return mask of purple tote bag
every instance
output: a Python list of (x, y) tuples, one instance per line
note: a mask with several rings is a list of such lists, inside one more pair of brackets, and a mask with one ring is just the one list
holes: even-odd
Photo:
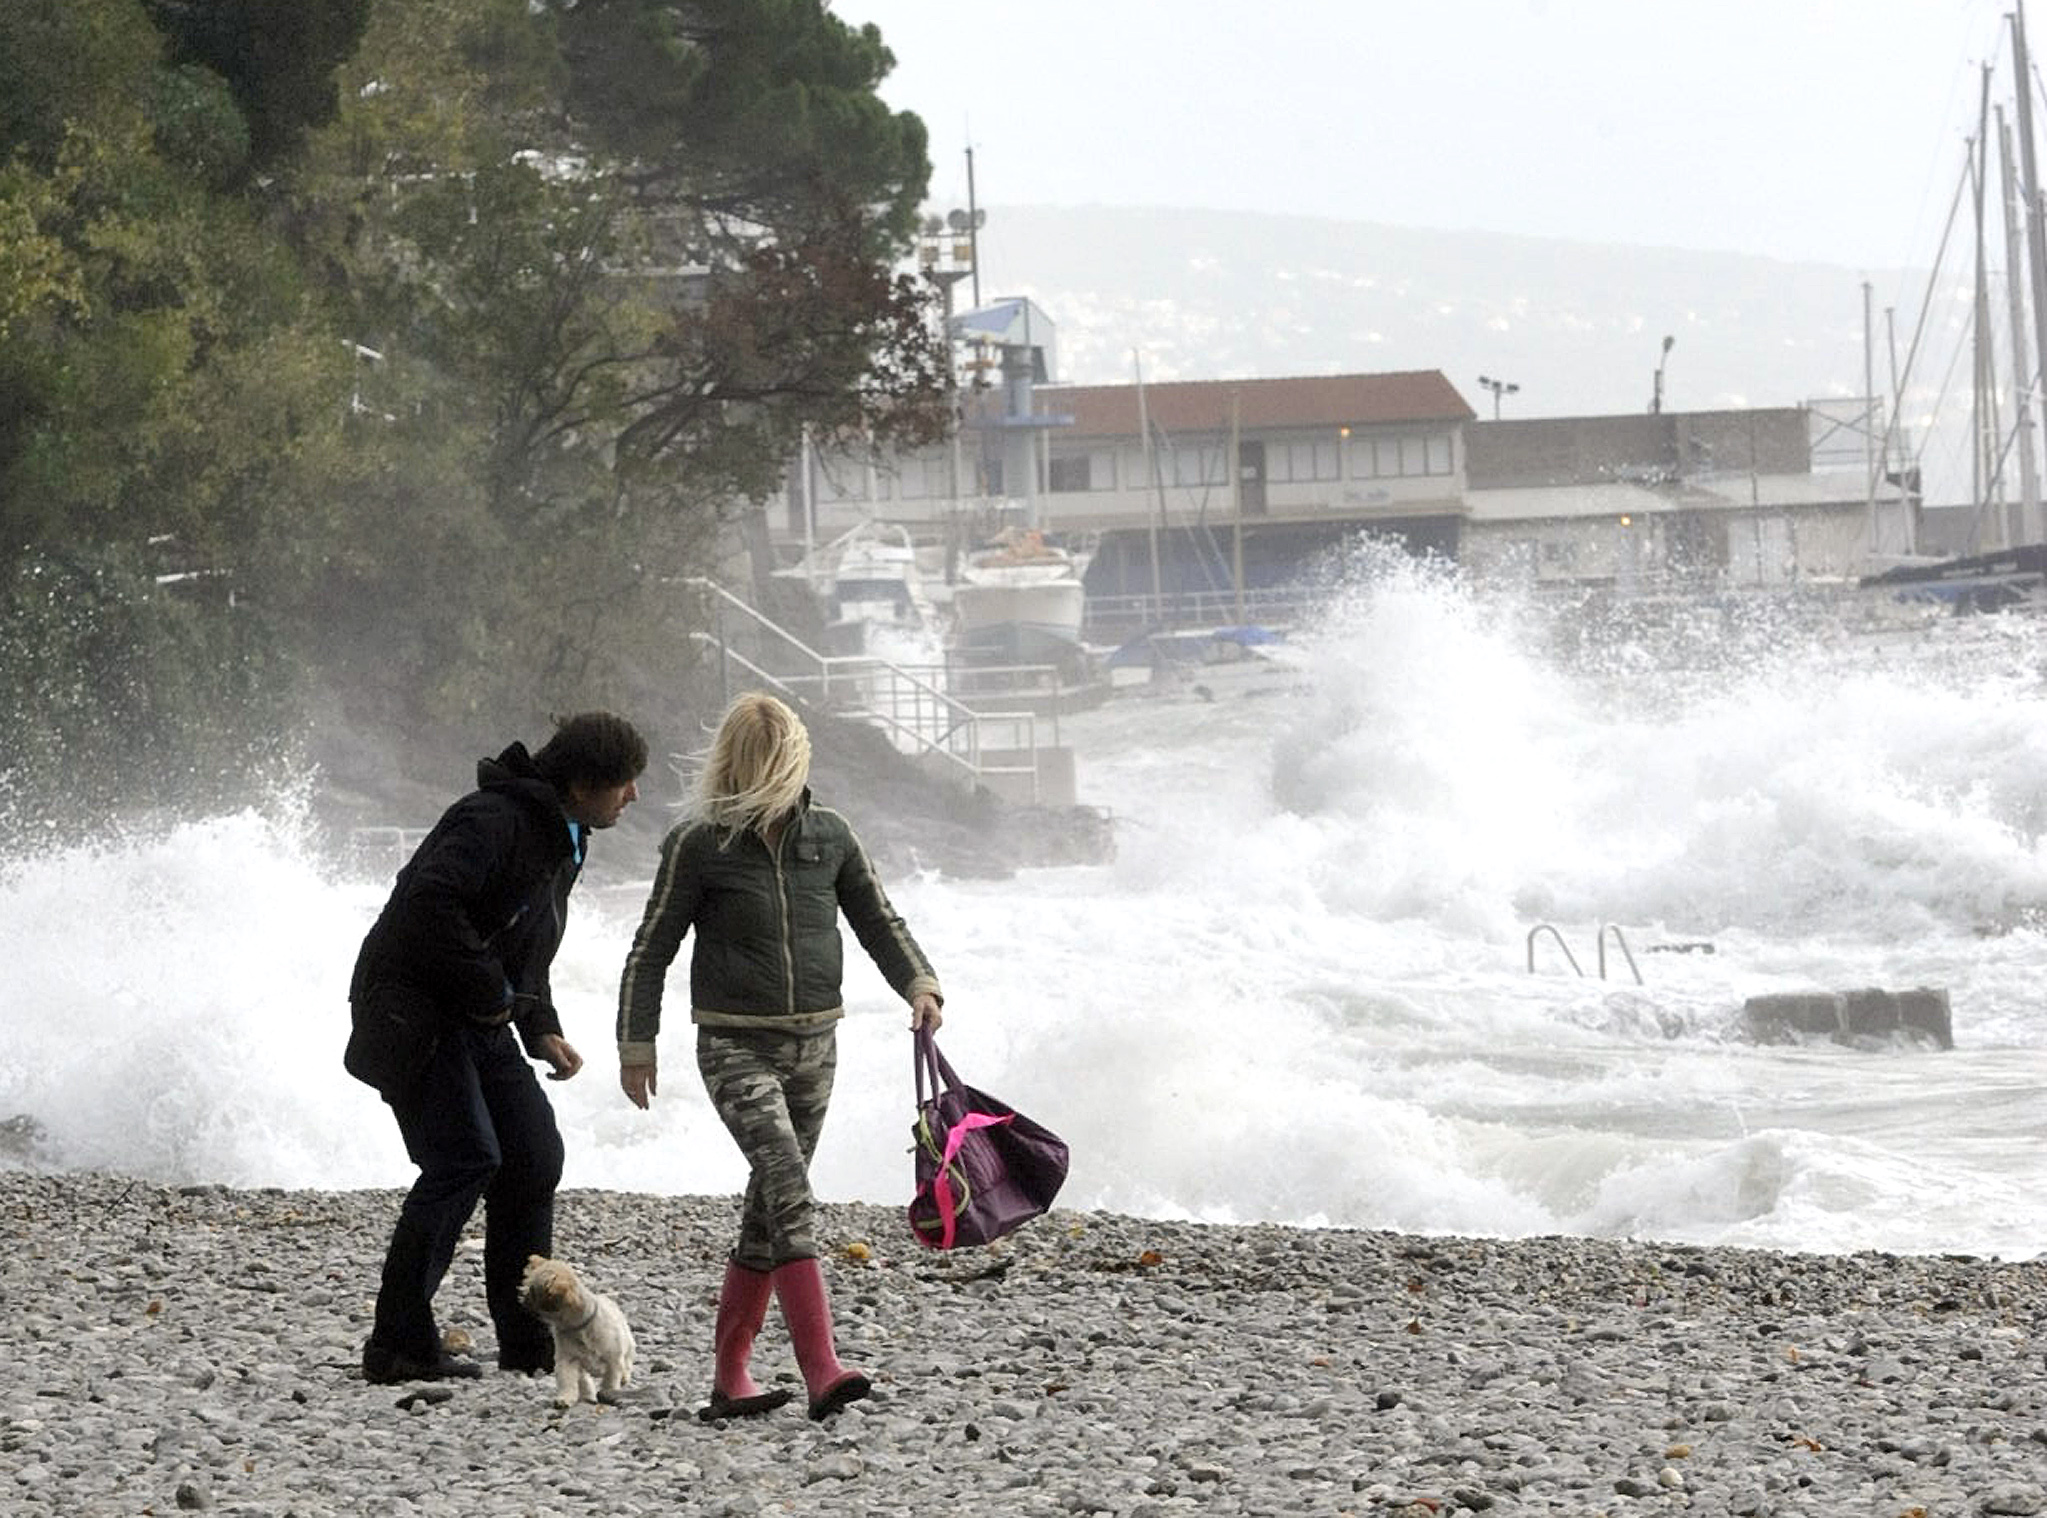
[(917, 1116), (914, 1126), (915, 1192), (907, 1210), (910, 1229), (921, 1243), (938, 1250), (988, 1243), (1049, 1209), (1067, 1174), (1069, 1152), (1063, 1140), (1000, 1100), (961, 1083), (926, 1028), (915, 1033)]

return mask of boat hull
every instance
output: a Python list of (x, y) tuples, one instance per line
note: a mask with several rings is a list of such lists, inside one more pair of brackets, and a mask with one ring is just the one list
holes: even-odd
[(1040, 580), (1032, 581), (962, 583), (954, 592), (956, 644), (962, 655), (980, 662), (1038, 663), (1059, 661), (1079, 646), (1084, 610), (1084, 589), (1077, 579)]

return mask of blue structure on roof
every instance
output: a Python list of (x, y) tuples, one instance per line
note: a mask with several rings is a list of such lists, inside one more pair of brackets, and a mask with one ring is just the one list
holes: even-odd
[(1001, 374), (1003, 400), (999, 414), (977, 419), (975, 425), (1001, 436), (1002, 493), (1023, 499), (1027, 527), (1040, 527), (1036, 453), (1038, 434), (1050, 427), (1073, 425), (1071, 415), (1043, 414), (1035, 410), (1033, 386), (1056, 378), (1056, 329), (1047, 314), (1027, 297), (1007, 297), (949, 319), (948, 328), (952, 339), (973, 349), (968, 366), (982, 370), (993, 367)]

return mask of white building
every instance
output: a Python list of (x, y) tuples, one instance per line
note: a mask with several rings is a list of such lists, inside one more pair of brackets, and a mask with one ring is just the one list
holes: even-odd
[(792, 489), (777, 532), (786, 548), (826, 541), (870, 518), (900, 525), (951, 563), (1004, 527), (1022, 526), (1088, 552), (1089, 619), (1104, 636), (1168, 612), (1192, 619), (1220, 612), (1231, 595), (1275, 593), (1344, 539), (1370, 532), (1463, 564), (1479, 575), (1629, 590), (1684, 584), (1763, 586), (1855, 574), (1866, 568), (1874, 510), (1861, 448), (1839, 449), (1840, 419), (1807, 407), (1484, 422), (1440, 370), (1099, 386), (1057, 385), (1053, 325), (1033, 303), (1013, 299), (955, 319), (974, 356), (964, 423), (952, 443), (900, 458), (872, 458), (857, 448), (817, 449)]

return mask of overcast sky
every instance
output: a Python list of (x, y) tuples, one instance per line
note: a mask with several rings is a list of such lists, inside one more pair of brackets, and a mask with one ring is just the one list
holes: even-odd
[[(1108, 204), (1299, 213), (1411, 227), (1484, 230), (1622, 244), (1745, 252), (1866, 270), (1930, 266), (1975, 126), (1981, 64), (1997, 65), (1993, 95), (2010, 109), (2009, 0), (1268, 0), (832, 0), (842, 20), (875, 23), (898, 60), (883, 97), (922, 116), (931, 133), (932, 198), (940, 208), (967, 202), (964, 149), (972, 146), (979, 206)], [(2036, 2), (2026, 16), (2035, 57), (2047, 49), (2047, 6)]]

